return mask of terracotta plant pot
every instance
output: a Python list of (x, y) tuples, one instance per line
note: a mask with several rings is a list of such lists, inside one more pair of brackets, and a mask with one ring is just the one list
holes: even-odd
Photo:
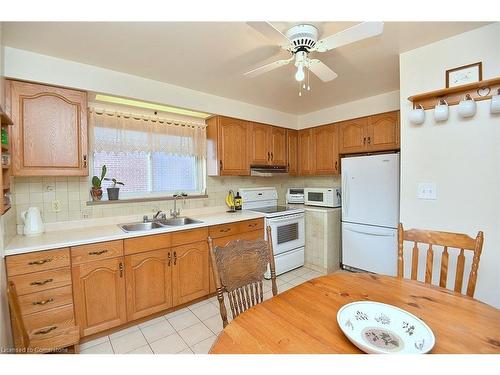
[(108, 199), (111, 200), (118, 200), (119, 198), (119, 190), (121, 189), (114, 187), (116, 188), (107, 188), (108, 195)]
[(97, 201), (101, 200), (103, 193), (102, 189), (100, 188), (98, 188), (92, 187), (90, 192), (92, 197), (93, 201)]

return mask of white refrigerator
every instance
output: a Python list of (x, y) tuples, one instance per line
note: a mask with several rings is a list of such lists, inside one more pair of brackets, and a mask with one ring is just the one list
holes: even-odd
[(342, 191), (342, 264), (347, 268), (362, 270), (387, 275), (397, 275), (397, 227), (399, 219), (399, 153), (391, 153), (378, 155), (345, 157), (341, 159)]

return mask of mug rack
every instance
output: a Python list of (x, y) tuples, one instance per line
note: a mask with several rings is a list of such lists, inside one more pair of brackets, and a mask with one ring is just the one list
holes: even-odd
[(491, 99), (492, 95), (498, 94), (500, 89), (500, 77), (454, 87), (437, 90), (416, 95), (408, 97), (408, 100), (413, 103), (413, 108), (417, 108), (420, 104), (425, 110), (432, 109), (440, 100), (444, 99), (450, 106), (459, 104), (460, 101), (468, 94), (476, 101)]

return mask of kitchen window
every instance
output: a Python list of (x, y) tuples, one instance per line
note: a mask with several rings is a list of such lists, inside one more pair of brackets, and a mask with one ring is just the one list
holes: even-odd
[[(92, 175), (100, 175), (102, 165), (107, 165), (107, 178), (115, 178), (126, 185), (120, 187), (120, 198), (140, 198), (168, 196), (178, 192), (185, 192), (192, 195), (205, 194), (206, 134), (204, 124), (172, 122), (167, 120), (110, 112), (99, 111), (91, 109), (91, 117), (93, 157), (92, 164)], [(106, 188), (110, 186), (112, 182), (104, 181), (102, 187), (106, 196)]]

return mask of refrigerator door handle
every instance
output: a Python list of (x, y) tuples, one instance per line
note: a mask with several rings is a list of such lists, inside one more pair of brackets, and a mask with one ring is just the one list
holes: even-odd
[(385, 237), (394, 237), (394, 233), (381, 233), (364, 231), (347, 228), (345, 230), (361, 234), (376, 236)]
[(342, 206), (345, 212), (345, 216), (347, 217), (349, 212), (349, 207), (348, 203), (349, 199), (348, 178), (348, 175), (346, 170), (343, 175), (343, 193), (341, 194)]

